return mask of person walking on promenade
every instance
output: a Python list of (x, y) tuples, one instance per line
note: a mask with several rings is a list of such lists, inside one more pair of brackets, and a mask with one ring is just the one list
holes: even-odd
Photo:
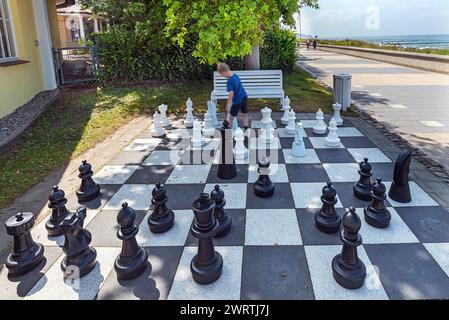
[(315, 51), (317, 48), (317, 36), (315, 36), (315, 39), (313, 41), (313, 47)]

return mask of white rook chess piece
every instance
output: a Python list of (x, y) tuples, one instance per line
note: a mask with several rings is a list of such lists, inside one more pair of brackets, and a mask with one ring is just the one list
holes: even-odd
[(158, 109), (161, 116), (160, 117), (161, 126), (165, 128), (170, 126), (170, 123), (168, 118), (166, 114), (168, 107), (166, 104), (163, 104), (159, 106)]
[(212, 118), (209, 112), (206, 112), (204, 116), (204, 127), (202, 131), (204, 136), (213, 136), (215, 133), (215, 128), (212, 124)]
[(284, 100), (284, 103), (283, 108), (284, 114), (282, 118), (281, 119), (281, 123), (287, 125), (289, 121), (289, 113), (291, 108), (290, 105), (290, 100), (288, 96), (286, 96)]
[(248, 149), (245, 147), (244, 142), (244, 133), (242, 129), (241, 128), (237, 128), (236, 130), (234, 139), (236, 143), (234, 150), (235, 158), (237, 160), (243, 160), (247, 158), (248, 156)]
[(325, 138), (325, 142), (326, 146), (331, 147), (337, 148), (340, 147), (341, 143), (340, 139), (337, 134), (337, 130), (338, 130), (336, 121), (335, 120), (331, 120), (329, 126), (329, 133), (327, 137)]
[(338, 103), (334, 103), (333, 106), (334, 114), (331, 120), (337, 121), (336, 122), (338, 127), (339, 126), (343, 125), (343, 120), (340, 113), (342, 109), (342, 105)]
[(289, 113), (289, 121), (287, 126), (285, 129), (286, 133), (290, 135), (294, 135), (296, 130), (296, 115), (294, 111), (292, 109)]
[(272, 110), (266, 107), (261, 110), (262, 116), (262, 121), (261, 119), (262, 126), (260, 138), (260, 142), (262, 143), (269, 144), (274, 140), (272, 123), (273, 121), (271, 117)]
[(193, 103), (190, 97), (187, 101), (186, 104), (187, 110), (186, 118), (184, 121), (185, 126), (188, 128), (192, 128), (194, 123), (195, 119), (193, 115)]
[(201, 122), (197, 120), (194, 120), (193, 127), (192, 140), (191, 138), (193, 148), (201, 148), (206, 142), (202, 135), (202, 133)]
[(301, 122), (296, 123), (295, 139), (292, 146), (292, 156), (297, 157), (302, 157), (306, 156), (306, 150), (303, 138), (303, 127)]
[(208, 113), (210, 114), (212, 121), (212, 123), (211, 121), (213, 127), (217, 127), (218, 125), (218, 121), (216, 111), (217, 113), (217, 107), (215, 102), (213, 101), (208, 101), (207, 104), (208, 109)]
[(316, 115), (316, 123), (313, 128), (313, 132), (316, 134), (320, 134), (321, 135), (326, 133), (327, 129), (327, 127), (324, 121), (324, 114), (320, 108), (317, 112)]
[(153, 117), (153, 128), (151, 131), (152, 137), (160, 137), (164, 135), (165, 133), (165, 132), (161, 125), (160, 118), (160, 114), (157, 112), (156, 112)]

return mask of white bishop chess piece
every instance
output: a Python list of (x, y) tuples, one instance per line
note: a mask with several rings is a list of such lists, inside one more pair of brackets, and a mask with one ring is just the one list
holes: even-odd
[(261, 134), (259, 140), (262, 143), (269, 144), (273, 142), (274, 140), (273, 129), (271, 116), (272, 110), (266, 107), (261, 110), (262, 115), (262, 119), (261, 121), (262, 125)]
[(244, 133), (242, 129), (238, 128), (236, 130), (234, 139), (236, 143), (234, 150), (235, 158), (237, 160), (243, 160), (247, 158), (248, 156), (248, 149), (245, 147), (244, 142)]
[(302, 157), (306, 156), (306, 150), (303, 138), (303, 127), (301, 122), (297, 122), (296, 125), (295, 139), (292, 146), (292, 156), (297, 157)]
[(214, 135), (215, 133), (215, 129), (213, 125), (212, 124), (212, 118), (209, 112), (206, 112), (204, 116), (204, 127), (202, 131), (204, 135), (209, 137)]
[(337, 121), (336, 122), (338, 127), (339, 126), (343, 125), (343, 120), (341, 116), (342, 105), (338, 103), (334, 103), (333, 106), (334, 114), (331, 120)]
[(153, 128), (151, 131), (152, 138), (153, 137), (160, 137), (164, 136), (165, 132), (161, 125), (161, 121), (160, 114), (157, 112), (156, 111), (153, 117)]
[(338, 138), (337, 130), (338, 130), (336, 121), (335, 120), (331, 120), (329, 124), (329, 133), (327, 137), (325, 138), (325, 142), (326, 146), (330, 147), (337, 148), (341, 146), (341, 142), (339, 136)]
[(192, 128), (194, 123), (195, 119), (193, 115), (193, 103), (191, 99), (192, 98), (188, 98), (188, 99), (186, 103), (187, 110), (186, 108), (187, 115), (186, 113), (186, 118), (184, 121), (184, 125), (188, 128)]
[(170, 126), (170, 123), (166, 113), (168, 109), (168, 106), (165, 104), (161, 104), (163, 105), (158, 106), (158, 109), (161, 116), (160, 117), (161, 126), (165, 128)]
[(191, 138), (192, 143), (192, 147), (196, 149), (199, 148), (201, 148), (206, 142), (202, 135), (202, 133), (201, 122), (197, 120), (194, 120), (193, 127), (192, 140)]
[(324, 121), (324, 114), (320, 107), (316, 114), (316, 123), (313, 128), (313, 132), (316, 134), (322, 135), (326, 133), (327, 129), (327, 127)]
[(289, 113), (289, 121), (287, 126), (285, 130), (287, 134), (292, 135), (294, 135), (296, 130), (296, 114), (292, 109)]
[(283, 108), (284, 114), (282, 118), (281, 119), (281, 123), (287, 125), (289, 121), (289, 113), (291, 108), (290, 105), (290, 100), (288, 96), (286, 96), (284, 100), (284, 103)]

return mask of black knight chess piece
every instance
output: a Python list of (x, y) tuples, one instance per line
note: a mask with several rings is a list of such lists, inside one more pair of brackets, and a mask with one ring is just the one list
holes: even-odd
[(275, 185), (271, 180), (269, 176), (270, 171), (269, 167), (270, 167), (270, 159), (266, 157), (259, 161), (259, 166), (258, 171), (259, 175), (258, 180), (254, 183), (253, 187), (255, 195), (259, 197), (265, 198), (270, 197), (274, 194), (275, 189)]
[(135, 224), (136, 214), (134, 210), (128, 206), (126, 202), (122, 204), (122, 209), (118, 212), (117, 221), (120, 227), (117, 232), (117, 236), (122, 242), (122, 249), (120, 255), (115, 259), (114, 267), (119, 280), (130, 280), (136, 278), (146, 270), (148, 263), (148, 255), (147, 251), (139, 246), (137, 242), (136, 237), (139, 231), (139, 227)]
[(224, 198), (224, 190), (220, 189), (219, 185), (214, 185), (214, 189), (211, 193), (211, 198), (215, 201), (215, 205), (214, 216), (218, 220), (219, 224), (219, 229), (215, 237), (223, 237), (227, 235), (230, 231), (232, 223), (232, 218), (227, 215), (224, 209), (226, 202)]
[(8, 255), (7, 259), (5, 264), (9, 271), (9, 276), (14, 277), (19, 277), (31, 271), (40, 265), (44, 258), (44, 247), (40, 244), (35, 243), (31, 235), (30, 231), (35, 222), (35, 216), (31, 213), (19, 213), (8, 219), (5, 224), (6, 232), (13, 237), (13, 248), (12, 253)]
[(93, 173), (92, 168), (90, 164), (85, 160), (83, 160), (81, 165), (79, 168), (79, 173), (78, 177), (81, 178), (81, 184), (80, 188), (75, 192), (78, 198), (78, 202), (82, 203), (90, 201), (98, 197), (100, 193), (100, 185), (94, 182), (93, 177), (92, 179)]
[(196, 282), (203, 285), (210, 284), (219, 279), (222, 273), (223, 265), (223, 260), (221, 255), (214, 249), (213, 238), (217, 233), (219, 229), (219, 222), (214, 216), (215, 202), (211, 199), (207, 193), (202, 193), (198, 199), (193, 203), (192, 207), (195, 217), (191, 227), (191, 232), (192, 236), (198, 239), (198, 252), (192, 260), (190, 267), (193, 279)]
[(218, 165), (217, 175), (219, 179), (228, 180), (232, 179), (237, 176), (237, 172), (233, 150), (233, 146), (232, 131), (229, 126), (229, 123), (226, 119), (223, 123), (223, 127), (220, 130), (221, 136), (221, 140), (220, 161)]
[(388, 210), (385, 205), (386, 195), (386, 188), (381, 179), (379, 178), (373, 186), (373, 200), (370, 206), (368, 206), (364, 209), (364, 213), (365, 221), (372, 226), (378, 228), (387, 228), (391, 220), (391, 214)]
[(357, 289), (363, 286), (366, 275), (366, 268), (363, 262), (359, 259), (356, 248), (362, 244), (362, 239), (359, 233), (361, 226), (361, 221), (354, 208), (350, 208), (349, 212), (344, 215), (342, 221), (343, 229), (341, 232), (340, 238), (343, 243), (342, 253), (334, 257), (332, 264), (333, 276), (337, 283), (347, 289)]
[(372, 190), (373, 188), (371, 180), (372, 172), (372, 167), (367, 158), (365, 158), (364, 161), (359, 164), (360, 168), (358, 172), (359, 172), (360, 178), (358, 182), (353, 186), (354, 196), (359, 199), (363, 201), (372, 201)]
[(163, 233), (169, 230), (173, 227), (174, 223), (175, 216), (172, 210), (167, 209), (167, 204), (168, 198), (166, 194), (166, 188), (158, 182), (152, 192), (152, 200), (153, 210), (152, 214), (148, 217), (148, 224), (151, 232), (156, 233)]
[(64, 243), (62, 249), (66, 256), (61, 263), (61, 267), (65, 277), (72, 276), (76, 271), (80, 277), (83, 277), (91, 271), (95, 267), (97, 254), (94, 248), (89, 247), (92, 238), (90, 232), (83, 228), (85, 218), (87, 211), (85, 207), (81, 207), (74, 213), (70, 213), (61, 223), (64, 235)]
[(408, 203), (412, 201), (410, 189), (409, 184), (409, 173), (412, 155), (412, 150), (405, 150), (401, 152), (396, 161), (394, 172), (393, 180), (388, 196), (393, 200), (400, 203)]
[(52, 213), (45, 226), (47, 230), (50, 237), (55, 237), (63, 235), (62, 227), (60, 226), (61, 222), (65, 219), (69, 212), (66, 207), (67, 199), (65, 198), (65, 194), (63, 190), (58, 188), (58, 186), (54, 186), (50, 195), (48, 199), (49, 201), (48, 208), (52, 209)]
[(330, 234), (340, 231), (341, 219), (336, 210), (335, 207), (338, 201), (337, 198), (337, 191), (329, 181), (326, 186), (322, 189), (322, 193), (321, 200), (323, 205), (320, 211), (316, 213), (315, 218), (315, 223), (317, 228), (322, 232)]

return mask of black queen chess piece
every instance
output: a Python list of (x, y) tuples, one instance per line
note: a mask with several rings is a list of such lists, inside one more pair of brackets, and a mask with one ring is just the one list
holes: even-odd
[(365, 158), (364, 161), (359, 164), (360, 168), (358, 172), (359, 172), (360, 178), (358, 182), (353, 186), (354, 196), (359, 199), (363, 201), (372, 201), (372, 190), (373, 188), (371, 180), (372, 172), (372, 165), (368, 162), (368, 158)]
[(219, 229), (215, 237), (217, 238), (226, 236), (230, 232), (232, 223), (232, 218), (227, 215), (224, 209), (226, 203), (224, 191), (221, 189), (219, 185), (215, 185), (212, 191), (210, 196), (215, 202), (214, 217), (218, 220), (219, 224)]
[(92, 179), (93, 174), (92, 167), (86, 160), (83, 160), (79, 168), (79, 173), (78, 177), (81, 178), (81, 184), (80, 188), (76, 192), (77, 198), (80, 203), (86, 202), (96, 199), (100, 194), (100, 185), (94, 182), (93, 177)]
[(196, 283), (203, 285), (210, 284), (218, 280), (222, 274), (223, 264), (222, 256), (214, 249), (213, 238), (217, 233), (219, 229), (219, 221), (214, 217), (215, 203), (209, 196), (207, 193), (202, 193), (198, 199), (194, 201), (192, 207), (195, 217), (191, 227), (191, 232), (192, 236), (198, 239), (198, 252), (192, 259), (190, 267), (193, 279)]
[(26, 212), (28, 213), (19, 213), (7, 220), (5, 224), (6, 232), (13, 237), (13, 250), (8, 256), (5, 264), (8, 269), (10, 277), (19, 277), (31, 271), (40, 265), (44, 258), (44, 247), (40, 244), (35, 243), (30, 232), (35, 222), (35, 218), (32, 213)]
[(386, 186), (382, 183), (382, 179), (379, 178), (373, 186), (373, 199), (371, 204), (364, 209), (364, 213), (365, 221), (372, 226), (378, 228), (385, 228), (389, 226), (391, 219), (391, 214), (385, 205), (386, 195)]
[(333, 258), (332, 263), (333, 276), (338, 284), (347, 289), (355, 290), (363, 286), (366, 275), (366, 268), (363, 262), (359, 259), (356, 248), (362, 244), (362, 239), (359, 233), (361, 226), (361, 221), (356, 212), (355, 208), (351, 207), (349, 211), (344, 215), (342, 220), (343, 230), (341, 231), (340, 238), (343, 243), (342, 252)]
[(69, 213), (68, 209), (65, 206), (67, 202), (64, 191), (57, 186), (54, 186), (50, 195), (48, 199), (49, 201), (48, 208), (52, 209), (52, 213), (46, 223), (45, 226), (49, 236), (52, 237), (57, 237), (62, 235), (63, 233), (62, 227), (60, 225), (61, 223)]
[(151, 232), (156, 233), (163, 233), (169, 230), (173, 227), (174, 223), (175, 216), (172, 210), (168, 209), (167, 206), (168, 197), (167, 196), (165, 187), (161, 183), (157, 183), (155, 187), (152, 192), (152, 199), (153, 211), (148, 219), (148, 224)]
[(340, 231), (341, 219), (336, 210), (335, 207), (338, 201), (337, 198), (337, 192), (330, 181), (326, 186), (322, 189), (322, 193), (321, 200), (323, 204), (321, 210), (315, 214), (315, 224), (318, 229), (323, 232), (328, 234), (332, 234)]
[(117, 278), (120, 280), (130, 280), (136, 278), (146, 270), (148, 263), (148, 255), (147, 251), (139, 246), (137, 242), (136, 237), (139, 231), (139, 227), (135, 224), (136, 214), (132, 208), (128, 206), (128, 203), (124, 202), (117, 216), (117, 222), (120, 227), (117, 232), (117, 236), (122, 242), (122, 249), (120, 255), (115, 259), (114, 267), (117, 274)]
[(89, 247), (92, 238), (90, 232), (83, 228), (85, 218), (88, 210), (84, 207), (80, 207), (77, 211), (68, 215), (61, 223), (64, 235), (64, 242), (62, 249), (66, 256), (64, 258), (61, 263), (61, 268), (65, 277), (71, 276), (76, 271), (80, 278), (86, 275), (95, 267), (97, 254), (94, 248)]
[(270, 171), (269, 166), (270, 168), (270, 160), (268, 157), (264, 157), (263, 159), (259, 161), (258, 166), (259, 166), (258, 170), (259, 176), (257, 180), (253, 185), (253, 189), (256, 196), (263, 198), (271, 197), (274, 193), (275, 189), (275, 184), (271, 180), (269, 176)]
[(412, 150), (403, 150), (399, 155), (396, 161), (394, 170), (393, 181), (390, 188), (389, 195), (390, 199), (400, 203), (408, 203), (412, 201), (409, 183), (409, 175), (410, 167), (412, 156)]
[(233, 145), (232, 130), (230, 129), (229, 122), (225, 120), (221, 129), (220, 128), (221, 138), (221, 142), (220, 159), (217, 172), (217, 177), (224, 180), (229, 180), (234, 178), (237, 176), (237, 172), (234, 155), (233, 149)]

